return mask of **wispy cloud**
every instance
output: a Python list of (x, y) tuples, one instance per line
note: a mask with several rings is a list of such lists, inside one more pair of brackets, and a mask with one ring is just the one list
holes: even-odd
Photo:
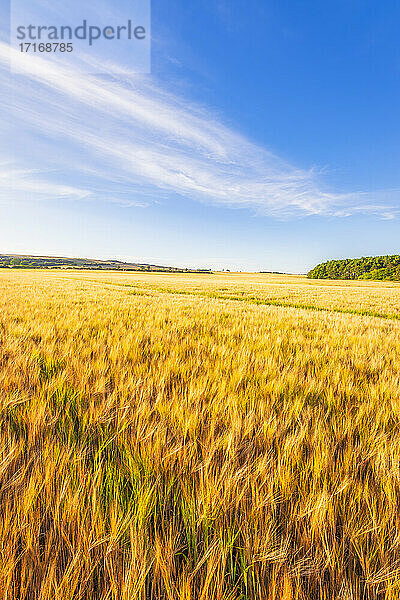
[(59, 198), (81, 200), (89, 197), (92, 193), (88, 190), (80, 189), (74, 186), (56, 183), (43, 178), (43, 174), (39, 171), (34, 169), (18, 169), (12, 164), (8, 163), (0, 164), (0, 203), (7, 203), (13, 200), (18, 201), (37, 200), (35, 201), (47, 200), (50, 198)]
[[(7, 142), (0, 149), (1, 155), (23, 170), (19, 172), (0, 165), (0, 184), (3, 188), (2, 197), (68, 197), (117, 201), (124, 203), (142, 203), (174, 195), (234, 208), (248, 208), (264, 214), (280, 216), (295, 215), (350, 215), (358, 212), (375, 213), (389, 219), (397, 213), (396, 207), (358, 192), (344, 194), (325, 189), (322, 174), (316, 170), (297, 168), (221, 123), (209, 110), (197, 106), (156, 85), (152, 78), (134, 76), (114, 65), (100, 65), (88, 56), (84, 60), (93, 72), (109, 70), (110, 77), (86, 76), (78, 69), (39, 57), (25, 61), (25, 56), (0, 42), (0, 96), (3, 118), (19, 125), (22, 137), (31, 140), (30, 153), (19, 146), (8, 156)], [(19, 62), (20, 75), (11, 75), (8, 70), (9, 52), (15, 52), (14, 60)], [(37, 172), (39, 166), (58, 175), (46, 179)], [(38, 157), (34, 151), (35, 144), (47, 149)]]

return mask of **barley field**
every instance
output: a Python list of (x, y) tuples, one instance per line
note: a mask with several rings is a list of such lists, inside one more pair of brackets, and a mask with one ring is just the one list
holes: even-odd
[(13, 600), (398, 600), (400, 591), (400, 283), (310, 281), (301, 277), (248, 274), (183, 275), (100, 272), (1, 270), (0, 285), (0, 599)]

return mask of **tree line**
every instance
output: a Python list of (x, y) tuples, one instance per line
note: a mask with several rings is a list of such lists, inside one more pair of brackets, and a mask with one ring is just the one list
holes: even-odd
[(388, 256), (369, 257), (365, 257), (354, 259), (332, 260), (318, 265), (311, 270), (307, 276), (312, 279), (334, 279), (357, 280), (377, 280), (400, 281), (400, 255), (386, 255)]

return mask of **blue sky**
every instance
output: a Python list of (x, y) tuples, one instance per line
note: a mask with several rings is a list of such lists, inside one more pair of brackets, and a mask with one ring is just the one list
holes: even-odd
[[(400, 5), (395, 1), (347, 0), (323, 1), (199, 0), (192, 4), (179, 0), (152, 0), (152, 71), (149, 76), (128, 73), (129, 53), (120, 64), (110, 64), (110, 76), (86, 76), (61, 60), (54, 65), (43, 59), (16, 75), (8, 72), (8, 15), (3, 12), (0, 48), (0, 252), (10, 252), (123, 259), (196, 267), (303, 272), (318, 262), (335, 257), (399, 253), (400, 184), (399, 171)], [(119, 0), (101, 5), (103, 10), (126, 11), (126, 2)], [(99, 70), (95, 55), (90, 53), (83, 58), (93, 71)]]

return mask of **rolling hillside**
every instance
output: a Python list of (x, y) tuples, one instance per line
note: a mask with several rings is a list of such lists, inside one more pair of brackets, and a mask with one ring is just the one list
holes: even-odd
[(66, 268), (77, 269), (129, 271), (173, 272), (177, 273), (182, 272), (207, 272), (207, 270), (194, 270), (148, 264), (130, 263), (113, 260), (106, 261), (81, 258), (52, 257), (48, 256), (13, 255), (0, 255), (0, 268), (24, 268), (28, 269), (37, 268), (45, 269)]

